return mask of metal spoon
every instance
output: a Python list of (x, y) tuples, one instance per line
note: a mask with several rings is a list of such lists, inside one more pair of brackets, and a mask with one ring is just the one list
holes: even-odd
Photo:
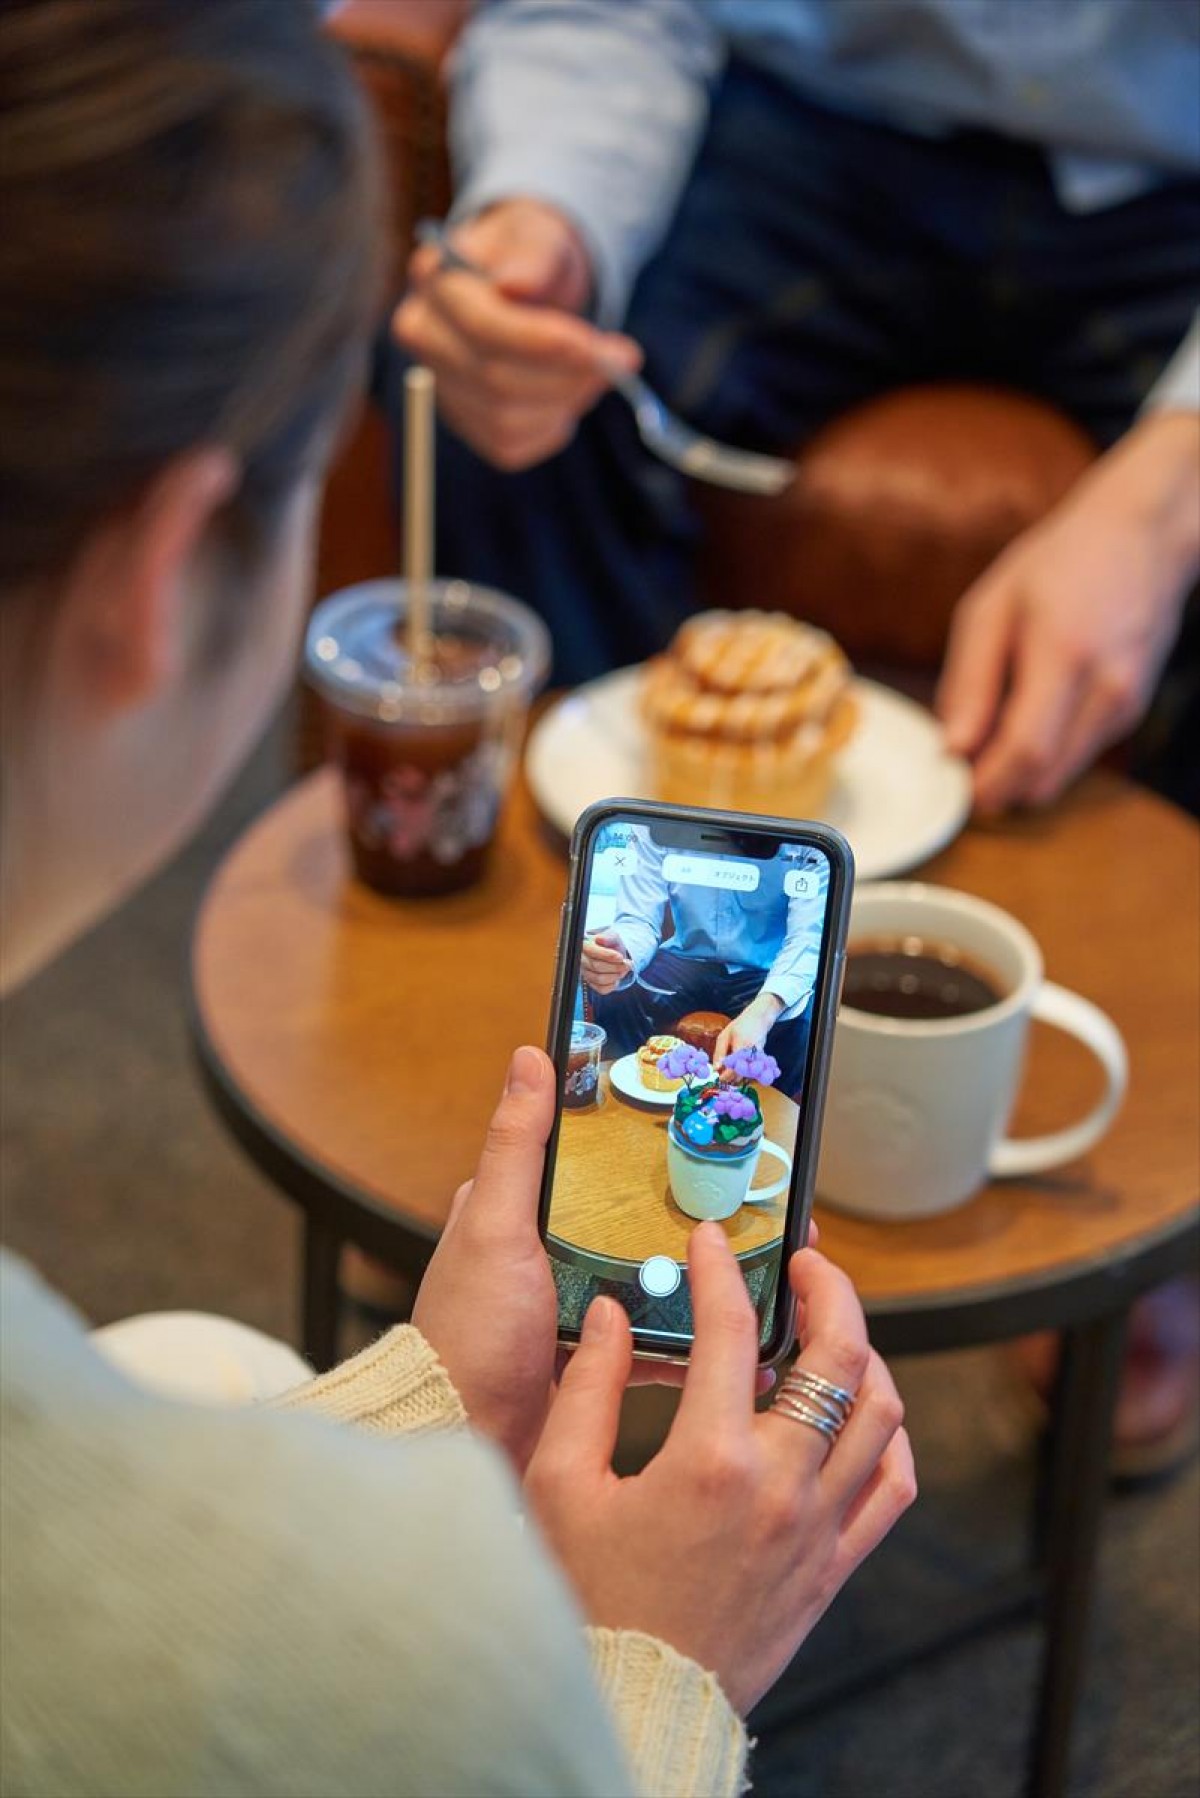
[[(765, 496), (778, 495), (794, 478), (794, 464), (789, 460), (733, 448), (701, 434), (674, 415), (641, 377), (605, 365), (604, 370), (612, 385), (630, 405), (640, 437), (648, 449), (666, 463), (694, 479), (728, 489)], [(418, 241), (437, 247), (445, 267), (490, 280), (489, 272), (454, 248), (444, 224), (431, 219), (420, 221), (415, 228)]]

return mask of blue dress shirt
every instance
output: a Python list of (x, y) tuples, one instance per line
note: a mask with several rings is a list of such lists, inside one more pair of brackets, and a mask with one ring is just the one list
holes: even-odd
[[(516, 194), (544, 199), (571, 217), (591, 251), (600, 321), (615, 326), (623, 317), (634, 280), (665, 234), (704, 130), (711, 91), (730, 52), (757, 64), (821, 103), (934, 136), (961, 127), (984, 127), (1045, 148), (1062, 204), (1078, 211), (1116, 204), (1171, 175), (1200, 173), (1200, 0), (482, 0), (453, 60), (451, 129), (459, 191), (455, 217)], [(1200, 343), (1195, 330), (1151, 397), (1150, 405), (1200, 406)]]
[[(782, 1021), (803, 1014), (816, 981), (829, 880), (829, 863), (819, 851), (783, 844), (773, 859), (753, 862), (760, 878), (753, 892), (721, 890), (698, 884), (683, 884), (667, 879), (663, 861), (669, 853), (638, 826), (630, 834), (637, 852), (634, 866), (619, 880), (612, 929), (621, 939), (635, 972), (620, 984), (626, 986), (645, 969), (660, 946), (694, 959), (719, 962), (727, 971), (763, 970), (762, 988), (783, 1002)], [(803, 892), (785, 890), (785, 877), (796, 872), (808, 875)], [(662, 941), (668, 905), (673, 926), (672, 935)]]

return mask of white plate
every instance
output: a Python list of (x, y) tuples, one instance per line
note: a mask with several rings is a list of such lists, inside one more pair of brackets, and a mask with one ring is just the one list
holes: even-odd
[(633, 1052), (615, 1061), (608, 1070), (610, 1084), (623, 1096), (640, 1104), (672, 1108), (678, 1092), (665, 1092), (645, 1086), (641, 1080), (637, 1054)]
[[(859, 679), (853, 684), (861, 715), (855, 735), (837, 762), (837, 776), (823, 817), (842, 831), (853, 847), (859, 879), (879, 879), (905, 871), (926, 860), (958, 835), (970, 810), (971, 786), (968, 764), (944, 751), (933, 715), (915, 702), (877, 683)], [(614, 797), (651, 798), (644, 729), (636, 702), (641, 668), (623, 668), (582, 686), (548, 711), (531, 732), (525, 764), (533, 796), (546, 818), (567, 836), (581, 811), (594, 801)]]

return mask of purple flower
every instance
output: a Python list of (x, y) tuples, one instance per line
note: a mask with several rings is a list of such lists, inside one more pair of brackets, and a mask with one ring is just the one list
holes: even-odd
[(772, 1085), (780, 1076), (780, 1067), (775, 1058), (757, 1046), (735, 1049), (725, 1057), (722, 1065), (723, 1071), (730, 1071), (737, 1079), (756, 1081), (763, 1085)]
[(757, 1106), (750, 1096), (737, 1087), (727, 1087), (719, 1091), (712, 1103), (711, 1108), (716, 1115), (726, 1117), (732, 1122), (755, 1120), (757, 1113)]
[(682, 1044), (660, 1057), (657, 1064), (660, 1071), (669, 1079), (691, 1079), (704, 1080), (710, 1078), (713, 1070), (704, 1052), (689, 1045)]

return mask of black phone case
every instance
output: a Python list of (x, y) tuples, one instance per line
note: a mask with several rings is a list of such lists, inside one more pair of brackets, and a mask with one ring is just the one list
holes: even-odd
[[(833, 1039), (844, 971), (846, 939), (854, 880), (854, 856), (844, 837), (827, 824), (702, 808), (688, 808), (637, 800), (610, 799), (593, 804), (580, 815), (571, 838), (568, 892), (562, 911), (554, 974), (547, 1047), (561, 1082), (574, 1003), (574, 983), (569, 977), (576, 964), (584, 912), (583, 878), (590, 864), (589, 841), (601, 825), (618, 817), (648, 822), (712, 825), (724, 831), (779, 836), (795, 842), (810, 842), (828, 857), (830, 876), (824, 936), (814, 993), (809, 1077), (802, 1096), (781, 1266), (806, 1238), (810, 1217)], [(789, 1353), (795, 1338), (795, 1302), (786, 1278), (781, 1278), (773, 1336), (760, 1350), (760, 1365), (771, 1366)], [(539, 1207), (539, 1230), (545, 1240), (562, 1111), (560, 1099), (547, 1149)], [(673, 1361), (687, 1360), (687, 1349), (673, 1350), (657, 1341), (641, 1340), (634, 1330), (635, 1351), (640, 1358)], [(578, 1331), (560, 1325), (559, 1340), (570, 1347), (578, 1342)]]

